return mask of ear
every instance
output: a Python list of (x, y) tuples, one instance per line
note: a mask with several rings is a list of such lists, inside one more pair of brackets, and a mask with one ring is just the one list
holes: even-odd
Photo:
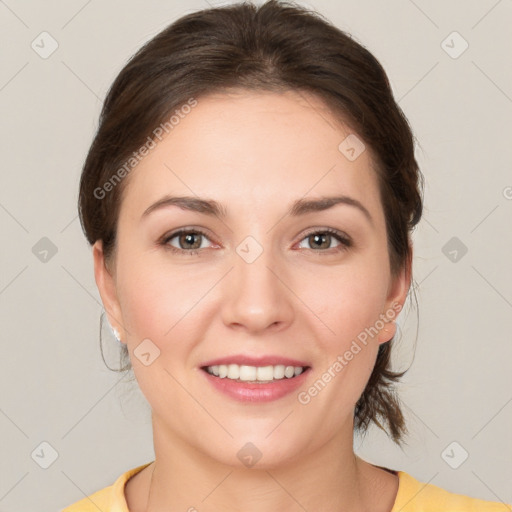
[(381, 318), (387, 317), (384, 326), (379, 333), (378, 338), (379, 343), (389, 342), (396, 332), (396, 324), (395, 320), (404, 305), (411, 284), (412, 270), (413, 249), (411, 245), (409, 255), (402, 268), (396, 276), (391, 281), (388, 291), (388, 295), (385, 304), (385, 310)]
[(123, 343), (125, 342), (125, 331), (122, 324), (122, 315), (121, 310), (117, 296), (115, 278), (107, 267), (103, 250), (103, 245), (102, 240), (97, 240), (94, 244), (92, 248), (94, 264), (94, 272), (96, 284), (100, 294), (102, 302), (106, 312), (108, 320), (111, 326), (117, 330)]

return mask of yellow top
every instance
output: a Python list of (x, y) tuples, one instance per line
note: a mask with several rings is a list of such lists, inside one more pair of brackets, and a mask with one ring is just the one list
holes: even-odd
[[(397, 496), (391, 512), (512, 512), (512, 505), (499, 502), (487, 501), (449, 492), (435, 485), (422, 483), (403, 471), (392, 471), (400, 477)], [(124, 493), (125, 484), (130, 478), (150, 464), (148, 463), (132, 469), (124, 473), (111, 485), (61, 510), (60, 512), (129, 512)]]

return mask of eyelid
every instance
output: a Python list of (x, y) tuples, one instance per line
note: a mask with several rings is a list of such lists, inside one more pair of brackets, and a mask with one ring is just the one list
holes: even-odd
[(342, 231), (334, 228), (326, 227), (314, 227), (310, 228), (303, 233), (301, 240), (312, 234), (319, 233), (326, 233), (336, 235), (340, 238), (349, 243), (352, 243), (352, 239), (349, 235)]

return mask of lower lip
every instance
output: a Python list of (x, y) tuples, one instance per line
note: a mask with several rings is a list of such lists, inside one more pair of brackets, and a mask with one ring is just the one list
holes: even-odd
[(256, 384), (245, 382), (238, 382), (232, 379), (216, 377), (205, 370), (201, 370), (204, 374), (209, 382), (218, 390), (230, 397), (241, 402), (270, 402), (281, 398), (291, 393), (303, 384), (311, 368), (307, 368), (298, 376), (291, 378), (285, 378), (266, 383), (260, 384)]

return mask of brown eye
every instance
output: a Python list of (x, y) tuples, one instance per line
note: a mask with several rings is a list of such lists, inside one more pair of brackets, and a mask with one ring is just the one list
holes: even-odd
[[(201, 243), (209, 239), (206, 234), (197, 230), (180, 230), (162, 238), (161, 244), (173, 252), (190, 255), (197, 254), (199, 250), (205, 248), (206, 246)], [(173, 243), (170, 242), (175, 239), (178, 241)]]
[(179, 244), (181, 249), (196, 249), (200, 248), (201, 244), (201, 234), (189, 232), (190, 233), (185, 233), (178, 235)]
[(309, 235), (308, 239), (310, 247), (317, 248), (326, 249), (330, 248), (331, 242), (333, 237), (327, 233), (319, 233), (317, 234)]
[[(346, 249), (352, 245), (351, 240), (345, 235), (337, 230), (327, 229), (310, 232), (303, 240), (307, 240), (307, 245), (306, 249), (311, 249), (317, 252), (324, 252), (330, 249), (337, 251)], [(337, 244), (333, 246), (333, 242), (337, 242)], [(320, 249), (317, 251), (314, 249)]]

